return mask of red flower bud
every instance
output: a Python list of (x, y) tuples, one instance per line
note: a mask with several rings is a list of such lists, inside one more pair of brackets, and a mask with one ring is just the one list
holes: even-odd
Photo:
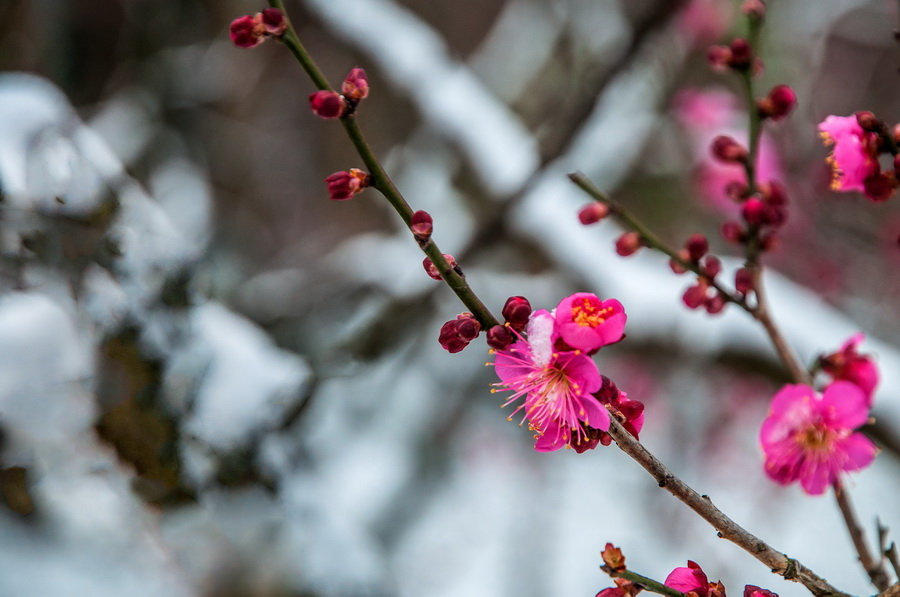
[(781, 207), (787, 205), (788, 201), (786, 190), (783, 185), (776, 181), (772, 181), (764, 182), (757, 184), (762, 198), (768, 205)]
[(723, 296), (717, 292), (717, 293), (712, 296), (707, 298), (704, 305), (707, 312), (712, 315), (722, 312), (726, 305), (726, 302)]
[(474, 317), (472, 314), (467, 312), (457, 316), (457, 334), (464, 340), (469, 342), (475, 339), (481, 331), (481, 325)]
[(765, 223), (765, 217), (766, 205), (758, 198), (754, 197), (747, 200), (743, 205), (741, 210), (741, 214), (744, 220), (751, 226), (759, 226)]
[(725, 163), (741, 163), (746, 160), (748, 153), (746, 149), (731, 137), (723, 135), (715, 137), (711, 145), (711, 153), (716, 159)]
[(514, 337), (507, 327), (502, 325), (495, 325), (488, 330), (486, 339), (489, 346), (496, 349), (501, 350), (513, 343)]
[(433, 221), (431, 215), (424, 211), (420, 210), (413, 213), (410, 224), (410, 229), (418, 242), (423, 243), (429, 240), (433, 231)]
[(276, 8), (266, 8), (261, 13), (261, 21), (267, 33), (274, 36), (279, 37), (285, 32), (288, 26), (288, 20), (282, 11)]
[(715, 278), (721, 271), (721, 261), (716, 257), (712, 255), (708, 255), (704, 260), (704, 271), (706, 275), (710, 278)]
[(578, 215), (580, 222), (584, 225), (589, 225), (597, 222), (607, 217), (609, 213), (609, 208), (604, 204), (598, 202), (594, 202), (585, 206), (579, 211)]
[(722, 225), (721, 232), (723, 237), (728, 241), (734, 243), (740, 243), (746, 241), (746, 233), (742, 226), (737, 222), (731, 221), (727, 221)]
[[(669, 265), (673, 272), (680, 275), (685, 273), (689, 270), (678, 261), (674, 259), (670, 259)], [(687, 249), (681, 249), (676, 253), (680, 259), (685, 262), (689, 262), (691, 259)]]
[(713, 45), (708, 48), (707, 53), (707, 60), (712, 67), (717, 70), (726, 70), (731, 59), (731, 51), (727, 46), (717, 45)]
[(751, 272), (745, 268), (740, 268), (735, 273), (735, 289), (740, 293), (745, 295), (753, 290), (753, 278)]
[[(442, 278), (439, 271), (430, 258), (426, 257), (423, 261), (423, 267), (428, 275), (435, 280), (441, 280)], [(444, 257), (451, 269), (457, 269), (457, 263), (454, 257), (448, 254), (443, 254)]]
[(744, 0), (741, 9), (742, 13), (752, 19), (760, 19), (764, 18), (766, 10), (765, 3), (761, 0)]
[(855, 114), (856, 120), (862, 129), (869, 132), (877, 132), (881, 127), (881, 123), (872, 111), (857, 111)]
[(458, 329), (458, 320), (452, 320), (443, 324), (440, 331), (438, 340), (442, 347), (450, 353), (456, 353), (461, 351), (470, 343), (459, 336)]
[(748, 41), (742, 38), (738, 38), (733, 40), (729, 47), (731, 54), (729, 62), (729, 66), (736, 70), (746, 70), (753, 64), (753, 54), (752, 49)]
[(530, 316), (532, 312), (532, 307), (527, 299), (521, 296), (514, 296), (508, 298), (501, 312), (502, 315), (511, 328), (517, 331), (523, 330), (528, 322)]
[(257, 46), (265, 40), (265, 28), (259, 16), (244, 15), (233, 20), (230, 25), (230, 37), (235, 46), (242, 48), (251, 48)]
[(695, 285), (690, 287), (683, 293), (682, 300), (686, 306), (691, 309), (696, 309), (705, 304), (707, 297), (707, 290), (708, 288), (705, 282), (700, 281)]
[(738, 181), (731, 181), (726, 184), (725, 189), (725, 195), (734, 201), (739, 202), (747, 197), (749, 189), (745, 183)]
[(639, 250), (643, 245), (641, 237), (637, 232), (631, 231), (623, 234), (617, 239), (615, 245), (617, 254), (624, 257), (630, 256)]
[(310, 95), (309, 98), (310, 106), (314, 114), (325, 119), (341, 118), (347, 111), (347, 103), (343, 96), (335, 92), (331, 91), (320, 90)]
[(361, 68), (354, 68), (346, 76), (342, 84), (342, 93), (347, 98), (355, 101), (359, 101), (366, 98), (369, 92), (369, 85), (365, 71)]
[(690, 261), (698, 261), (709, 251), (709, 244), (707, 238), (701, 234), (692, 234), (686, 241), (684, 247), (688, 252)]
[(864, 182), (864, 194), (873, 201), (880, 202), (886, 201), (892, 194), (897, 185), (897, 181), (890, 174), (876, 174), (867, 178)]
[(778, 120), (783, 118), (791, 112), (797, 103), (796, 95), (792, 88), (786, 85), (778, 85), (771, 90), (766, 98), (757, 101), (758, 114), (763, 118), (770, 118), (773, 120)]
[(361, 170), (353, 168), (348, 171), (342, 171), (336, 172), (328, 176), (325, 180), (329, 193), (329, 198), (333, 200), (344, 200), (349, 199), (363, 190), (371, 184), (371, 177), (365, 172)]

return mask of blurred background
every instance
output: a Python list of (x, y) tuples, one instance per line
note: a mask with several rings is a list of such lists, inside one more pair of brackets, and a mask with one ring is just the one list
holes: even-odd
[[(735, 595), (749, 582), (789, 596), (808, 594), (726, 543), (613, 446), (586, 453), (535, 453), (530, 432), (506, 421), (482, 344), (450, 356), (436, 343), (439, 326), (463, 309), (447, 289), (423, 275), (419, 250), (393, 212), (374, 190), (343, 203), (329, 201), (322, 180), (333, 171), (362, 166), (337, 124), (311, 116), (306, 99), (313, 88), (285, 48), (272, 41), (248, 52), (228, 42), (229, 21), (264, 7), (245, 0), (0, 0), (0, 596), (359, 596), (363, 595), (500, 596), (592, 595), (612, 583), (597, 567), (606, 541), (621, 546), (634, 570), (659, 579), (691, 558)], [(411, 205), (435, 216), (435, 239), (459, 260), (471, 284), (495, 313), (512, 294), (548, 309), (576, 290), (621, 299), (629, 314), (628, 340), (598, 354), (600, 370), (647, 407), (643, 441), (678, 474), (745, 526), (853, 594), (871, 593), (831, 499), (776, 486), (765, 478), (756, 436), (772, 394), (788, 379), (761, 331), (737, 311), (714, 317), (684, 309), (679, 297), (691, 281), (674, 275), (659, 255), (615, 256), (616, 224), (581, 227), (575, 215), (586, 199), (564, 176), (580, 169), (676, 245), (693, 232), (707, 233), (716, 254), (730, 255), (716, 230), (738, 211), (720, 190), (734, 173), (710, 163), (707, 143), (723, 131), (740, 139), (746, 120), (736, 78), (710, 71), (704, 49), (745, 32), (737, 2), (727, 0), (300, 0), (285, 2), (300, 37), (334, 84), (355, 65), (366, 68), (373, 89), (357, 118)], [(900, 119), (898, 5), (891, 0), (770, 2), (759, 91), (789, 82), (800, 103), (793, 116), (766, 129), (761, 158), (767, 172), (787, 185), (792, 206), (780, 247), (767, 257), (774, 316), (805, 363), (837, 349), (853, 332), (864, 331), (882, 370), (872, 429), (884, 449), (873, 466), (848, 482), (871, 539), (876, 515), (900, 538), (898, 431), (900, 427), (900, 205), (830, 192), (817, 125), (825, 116), (867, 109), (891, 123)], [(727, 276), (740, 262), (725, 258)]]

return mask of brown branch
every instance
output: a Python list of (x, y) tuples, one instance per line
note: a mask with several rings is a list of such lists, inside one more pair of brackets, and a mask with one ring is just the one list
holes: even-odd
[(874, 586), (880, 591), (886, 591), (890, 586), (889, 577), (884, 565), (884, 558), (875, 559), (872, 555), (866, 542), (863, 530), (859, 524), (849, 496), (839, 481), (834, 484), (834, 495), (850, 535), (851, 539), (856, 550), (861, 564), (867, 573)]
[(830, 595), (849, 595), (832, 586), (824, 579), (795, 559), (774, 549), (761, 539), (750, 533), (712, 504), (708, 496), (701, 495), (677, 477), (622, 426), (616, 419), (612, 417), (609, 431), (619, 448), (644, 468), (657, 481), (658, 485), (681, 501), (716, 529), (719, 537), (726, 539), (737, 545), (785, 579), (801, 583), (815, 595), (819, 596)]

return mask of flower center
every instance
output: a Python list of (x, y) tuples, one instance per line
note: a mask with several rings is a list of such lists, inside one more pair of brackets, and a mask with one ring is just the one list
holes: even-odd
[(829, 449), (834, 438), (834, 433), (825, 427), (811, 426), (797, 433), (796, 437), (796, 441), (804, 448), (811, 451), (824, 451)]
[(579, 304), (573, 305), (572, 310), (573, 321), (580, 326), (592, 327), (596, 327), (605, 322), (607, 317), (614, 309), (610, 307), (602, 307), (586, 298), (581, 300)]

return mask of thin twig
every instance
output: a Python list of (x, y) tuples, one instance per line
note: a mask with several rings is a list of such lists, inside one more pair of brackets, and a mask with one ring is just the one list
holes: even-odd
[[(381, 165), (364, 136), (355, 119), (355, 114), (341, 118), (341, 123), (372, 178), (372, 186), (384, 196), (408, 227), (413, 213), (412, 209)], [(485, 330), (499, 324), (497, 319), (472, 290), (462, 274), (457, 269), (450, 266), (439, 247), (432, 239), (419, 246), (436, 267), (445, 282), (478, 320)], [(318, 89), (331, 90), (330, 84), (301, 43), (292, 26), (289, 26), (283, 36), (279, 38), (289, 49)], [(282, 0), (269, 0), (269, 5), (286, 13)]]
[(628, 580), (634, 584), (638, 585), (647, 591), (672, 597), (686, 597), (686, 595), (680, 591), (676, 590), (650, 578), (628, 570), (622, 570), (624, 571), (608, 572), (612, 578), (618, 577)]
[(834, 495), (850, 535), (851, 539), (856, 550), (861, 564), (869, 576), (872, 583), (880, 592), (889, 589), (890, 582), (883, 557), (876, 559), (872, 556), (866, 541), (864, 532), (858, 521), (849, 496), (839, 481), (834, 484)]

